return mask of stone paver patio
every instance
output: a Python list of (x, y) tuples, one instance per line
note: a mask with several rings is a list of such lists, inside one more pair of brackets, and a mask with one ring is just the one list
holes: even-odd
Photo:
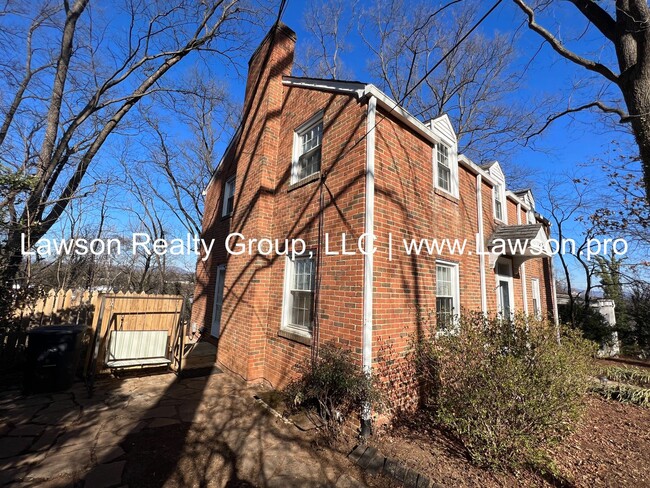
[(313, 447), (314, 435), (286, 424), (255, 402), (253, 388), (243, 385), (226, 374), (214, 374), (204, 377), (180, 380), (172, 374), (122, 379), (106, 378), (99, 381), (91, 399), (81, 383), (66, 392), (23, 396), (17, 391), (0, 393), (0, 486), (88, 487), (93, 488), (129, 486), (133, 487), (184, 486), (220, 487), (231, 486), (361, 486), (362, 473), (339, 453)]

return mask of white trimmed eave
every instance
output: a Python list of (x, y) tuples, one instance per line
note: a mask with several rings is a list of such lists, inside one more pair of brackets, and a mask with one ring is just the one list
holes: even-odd
[[(358, 82), (304, 78), (285, 76), (282, 83), (287, 86), (325, 91), (350, 95), (354, 96), (357, 100), (362, 101), (370, 95), (377, 98), (377, 106), (393, 114), (408, 127), (428, 141), (434, 144), (441, 143), (452, 144), (456, 141), (443, 140), (423, 123), (399, 105), (391, 98), (374, 85)], [(480, 174), (490, 185), (494, 186), (498, 183), (489, 173), (470, 160), (466, 155), (458, 154), (458, 163), (475, 174)], [(528, 204), (510, 190), (506, 190), (506, 197), (526, 210), (531, 210)], [(535, 211), (536, 216), (540, 218), (546, 225), (550, 225), (550, 221)]]
[(284, 76), (282, 80), (283, 85), (293, 87), (318, 90), (323, 91), (346, 94), (355, 96), (355, 98), (360, 99), (365, 95), (366, 84), (359, 82), (305, 78), (288, 76)]

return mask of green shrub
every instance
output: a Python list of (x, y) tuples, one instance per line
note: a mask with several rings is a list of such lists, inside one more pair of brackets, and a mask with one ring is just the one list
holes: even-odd
[(643, 388), (638, 386), (620, 383), (616, 384), (600, 383), (593, 385), (591, 390), (597, 393), (608, 399), (616, 400), (620, 402), (633, 404), (641, 407), (650, 408), (650, 388)]
[(585, 394), (589, 388), (595, 344), (582, 338), (577, 332), (565, 330), (559, 345), (555, 328), (544, 322), (522, 317), (507, 321), (470, 313), (462, 317), (456, 334), (432, 334), (418, 344), (415, 356), (416, 365), (424, 390), (422, 407), (437, 423), (460, 441), (473, 461), (480, 466), (500, 468), (513, 468), (523, 465), (531, 465), (545, 469), (553, 469), (543, 449), (562, 439), (573, 427), (583, 411)]
[(642, 387), (650, 387), (650, 370), (645, 370), (637, 368), (617, 367), (609, 367), (601, 369), (601, 375), (612, 381), (631, 384)]
[(380, 398), (374, 379), (364, 373), (349, 351), (330, 344), (323, 344), (320, 349), (318, 359), (312, 364), (311, 359), (297, 366), (300, 376), (284, 390), (287, 406), (315, 411), (323, 422), (327, 431), (331, 434), (337, 434), (342, 423), (354, 413), (360, 414), (366, 403), (378, 407)]

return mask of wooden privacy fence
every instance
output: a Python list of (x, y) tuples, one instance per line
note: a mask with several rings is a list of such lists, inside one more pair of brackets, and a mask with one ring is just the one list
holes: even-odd
[(102, 369), (108, 340), (112, 330), (166, 330), (168, 334), (170, 351), (176, 343), (183, 325), (181, 321), (185, 304), (183, 295), (162, 295), (127, 292), (105, 292), (68, 289), (70, 290), (52, 290), (29, 306), (15, 312), (16, 317), (20, 319), (22, 326), (19, 331), (5, 331), (4, 337), (0, 337), (0, 355), (5, 360), (15, 357), (15, 353), (26, 345), (26, 331), (29, 327), (68, 324), (84, 325), (91, 328), (91, 336), (94, 340), (86, 357), (89, 362), (93, 355), (97, 360), (97, 371)]
[(79, 290), (70, 289), (66, 290), (58, 290), (50, 289), (44, 296), (33, 303), (15, 312), (16, 316), (21, 319), (23, 327), (69, 323), (92, 326), (93, 314), (102, 298), (103, 293), (97, 291)]

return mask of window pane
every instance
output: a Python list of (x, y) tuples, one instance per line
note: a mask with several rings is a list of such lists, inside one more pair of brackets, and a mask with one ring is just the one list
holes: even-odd
[(321, 144), (322, 134), (322, 122), (315, 126), (305, 132), (302, 136), (302, 153), (305, 153), (318, 146)]
[(447, 266), (437, 266), (436, 292), (437, 296), (453, 296), (452, 277), (452, 269)]
[(453, 324), (454, 315), (453, 298), (447, 297), (436, 297), (436, 311), (437, 323), (438, 327), (443, 328), (447, 328)]
[(450, 191), (451, 172), (449, 168), (446, 167), (439, 164), (438, 167), (438, 186), (446, 191)]
[(437, 147), (437, 159), (439, 166), (441, 165), (445, 167), (449, 168), (449, 151), (448, 147), (442, 144), (438, 144)]

